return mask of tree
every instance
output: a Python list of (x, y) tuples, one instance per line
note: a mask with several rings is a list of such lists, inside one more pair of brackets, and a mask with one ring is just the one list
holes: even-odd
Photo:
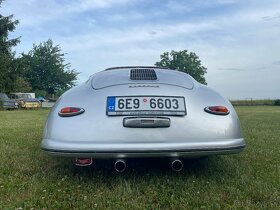
[(164, 67), (168, 67), (168, 68), (180, 71), (187, 73), (193, 77), (196, 80), (201, 83), (206, 85), (207, 84), (204, 76), (207, 72), (207, 69), (203, 66), (202, 66), (198, 56), (195, 53), (191, 52), (189, 54), (187, 50), (180, 51), (176, 51), (172, 50), (171, 52), (165, 52), (161, 55), (160, 56), (161, 60), (160, 61), (155, 63), (156, 66)]
[[(8, 39), (9, 33), (14, 31), (16, 27), (16, 25), (20, 22), (17, 20), (13, 20), (13, 15), (5, 16), (4, 16), (0, 14), (0, 91), (5, 92), (9, 92), (13, 91), (13, 87), (17, 76), (18, 67), (17, 69), (17, 62), (15, 62), (14, 55), (15, 54), (12, 50), (12, 47), (16, 46), (20, 41), (19, 38), (12, 39)], [(0, 0), (0, 6), (1, 8), (1, 3), (4, 1)]]
[(60, 91), (65, 90), (73, 86), (77, 78), (78, 73), (74, 70), (71, 69), (71, 65), (69, 63), (65, 63), (64, 55), (61, 51), (59, 45), (54, 46), (53, 41), (50, 39), (45, 42), (41, 43), (38, 45), (33, 44), (33, 49), (26, 54), (22, 52), (21, 63), (22, 69), (25, 73), (25, 77), (32, 87), (33, 91), (44, 91), (49, 94), (54, 94)]
[(32, 90), (31, 86), (26, 80), (26, 79), (20, 76), (17, 76), (14, 84), (13, 91), (16, 92), (31, 92)]

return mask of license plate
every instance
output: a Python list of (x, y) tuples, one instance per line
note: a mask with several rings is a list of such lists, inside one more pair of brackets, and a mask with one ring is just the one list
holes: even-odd
[(162, 96), (111, 96), (107, 98), (107, 105), (106, 112), (108, 116), (120, 116), (154, 115), (177, 116), (182, 116), (186, 115), (185, 101), (184, 97)]

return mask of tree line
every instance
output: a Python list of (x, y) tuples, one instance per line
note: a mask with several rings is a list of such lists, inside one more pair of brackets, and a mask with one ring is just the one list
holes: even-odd
[[(29, 52), (20, 54), (20, 56), (16, 57), (16, 52), (12, 49), (20, 43), (20, 37), (12, 39), (9, 39), (9, 34), (13, 32), (19, 23), (19, 20), (14, 20), (13, 15), (6, 16), (0, 15), (0, 92), (10, 93), (11, 92), (29, 92), (31, 91), (43, 96), (60, 93), (73, 86), (77, 78), (78, 72), (71, 68), (71, 64), (65, 62), (64, 54), (59, 45), (54, 45), (53, 41), (50, 39), (46, 41), (42, 42), (38, 45), (33, 44), (33, 48)], [(3, 1), (4, 0), (0, 0), (0, 8)]]

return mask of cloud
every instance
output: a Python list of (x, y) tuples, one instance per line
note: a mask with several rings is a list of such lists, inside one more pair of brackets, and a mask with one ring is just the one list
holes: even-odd
[(170, 0), (165, 3), (165, 7), (170, 10), (172, 10), (178, 12), (185, 12), (185, 13), (203, 9), (208, 8), (212, 8), (221, 5), (226, 5), (235, 4), (239, 1), (237, 0), (215, 0), (207, 1), (203, 0), (189, 1), (171, 0)]
[(128, 3), (129, 0), (117, 0), (119, 1), (111, 0), (72, 0), (67, 2), (67, 3), (54, 0), (46, 0), (38, 1), (32, 0), (24, 1), (17, 0), (13, 1), (8, 1), (3, 3), (3, 5), (9, 7), (5, 12), (9, 14), (15, 14), (15, 18), (18, 18), (20, 21), (21, 27), (31, 27), (44, 25), (47, 22), (51, 21), (55, 21), (68, 18), (76, 14), (80, 14), (85, 12), (90, 11), (101, 9), (109, 9), (109, 8)]
[[(180, 22), (182, 23), (158, 24), (148, 24), (137, 26), (132, 27), (124, 32), (122, 29), (112, 28), (108, 30), (96, 31), (91, 32), (84, 35), (82, 34), (78, 34), (69, 38), (64, 39), (69, 45), (69, 49), (78, 50), (80, 49), (83, 50), (86, 48), (106, 47), (114, 48), (118, 47), (122, 48), (128, 45), (147, 44), (157, 43), (166, 40), (170, 42), (176, 37), (181, 37), (191, 36), (194, 38), (199, 33), (205, 31), (212, 30), (216, 29), (216, 25), (207, 23), (192, 23)], [(81, 43), (87, 43), (87, 46), (81, 46), (80, 42)]]
[(265, 21), (271, 21), (276, 20), (280, 20), (280, 14), (276, 14), (272, 16), (264, 16), (261, 18)]
[(74, 0), (76, 1), (72, 1), (71, 4), (68, 4), (65, 6), (66, 12), (71, 13), (78, 13), (85, 12), (85, 11), (98, 9), (109, 8), (118, 5), (122, 5), (129, 2), (129, 0), (89, 0)]
[(219, 68), (216, 70), (227, 71), (245, 71), (245, 69), (239, 68)]
[[(234, 98), (251, 97), (260, 97), (277, 95), (280, 88), (276, 79), (280, 77), (279, 68), (280, 62), (278, 57), (280, 46), (279, 36), (280, 30), (278, 22), (280, 14), (279, 10), (280, 4), (279, 0), (255, 1), (227, 0), (169, 1), (162, 0), (160, 5), (157, 1), (140, 0), (122, 0), (118, 1), (110, 0), (73, 0), (69, 1), (47, 0), (38, 1), (32, 0), (22, 1), (17, 0), (13, 1), (6, 1), (2, 4), (6, 14), (15, 14), (15, 18), (20, 18), (20, 24), (16, 31), (15, 35), (22, 35), (21, 43), (17, 48), (18, 52), (30, 50), (33, 44), (51, 38), (62, 47), (63, 51), (68, 53), (66, 58), (78, 72), (82, 72), (79, 76), (81, 82), (91, 74), (108, 67), (123, 65), (152, 65), (159, 60), (159, 55), (166, 51), (187, 49), (196, 53), (200, 58), (204, 66), (208, 68), (208, 73), (206, 77), (208, 84), (222, 91), (224, 95)], [(258, 86), (262, 83), (262, 89)]]
[[(246, 68), (234, 68), (230, 67), (226, 68), (217, 68), (217, 70), (224, 71), (237, 71), (241, 72), (252, 71), (259, 71), (266, 70), (270, 70), (274, 69), (272, 67), (275, 65), (266, 65), (268, 66), (264, 66), (252, 68), (244, 69)], [(280, 63), (279, 64), (280, 66)]]
[(278, 61), (274, 61), (272, 65), (278, 66), (279, 64), (280, 66), (280, 60), (276, 60)]

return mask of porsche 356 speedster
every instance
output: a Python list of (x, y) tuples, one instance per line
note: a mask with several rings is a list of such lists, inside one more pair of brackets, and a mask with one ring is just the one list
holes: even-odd
[(126, 166), (126, 159), (133, 157), (164, 157), (169, 158), (173, 170), (178, 171), (182, 169), (181, 157), (199, 157), (212, 155), (229, 154), (241, 152), (245, 146), (238, 117), (232, 105), (228, 100), (212, 89), (195, 81), (190, 75), (179, 71), (156, 67), (117, 67), (107, 69), (93, 75), (83, 84), (73, 88), (63, 94), (52, 109), (48, 117), (41, 146), (44, 151), (51, 155), (76, 157), (76, 165), (86, 166), (92, 164), (92, 159), (115, 159), (115, 170), (122, 172)]

